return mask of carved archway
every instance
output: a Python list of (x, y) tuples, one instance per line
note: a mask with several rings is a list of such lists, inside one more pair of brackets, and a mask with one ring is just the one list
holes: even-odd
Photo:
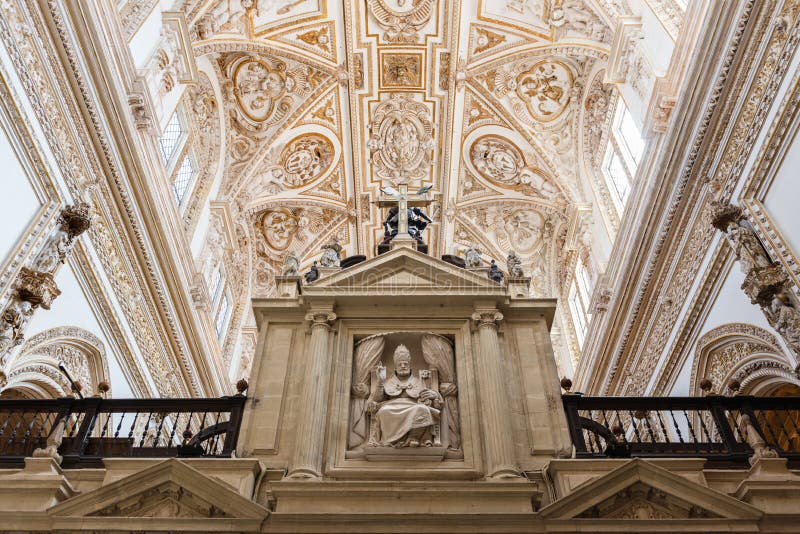
[(108, 382), (109, 372), (104, 345), (98, 337), (82, 328), (69, 326), (49, 329), (31, 337), (23, 346), (19, 354), (10, 367), (6, 384), (1, 393), (7, 398), (53, 398), (70, 395), (71, 389), (68, 381), (58, 368), (59, 362), (63, 362), (73, 378), (82, 384), (84, 396), (97, 393), (100, 382)]
[(739, 383), (739, 393), (755, 394), (755, 385), (779, 376), (784, 382), (790, 369), (788, 359), (782, 350), (775, 336), (763, 328), (747, 323), (727, 323), (713, 329), (701, 337), (697, 344), (690, 384), (690, 394), (698, 396), (702, 394), (700, 384), (703, 379), (711, 380), (713, 393), (725, 394), (732, 379)]

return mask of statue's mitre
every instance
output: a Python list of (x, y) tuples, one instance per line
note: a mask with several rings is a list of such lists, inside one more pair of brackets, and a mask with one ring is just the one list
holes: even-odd
[(400, 360), (410, 361), (411, 357), (409, 349), (405, 345), (401, 344), (396, 347), (394, 352), (393, 359), (396, 366)]

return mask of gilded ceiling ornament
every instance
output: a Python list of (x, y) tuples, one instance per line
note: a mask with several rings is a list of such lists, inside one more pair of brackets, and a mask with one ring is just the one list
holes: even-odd
[(475, 37), (475, 47), (472, 54), (479, 54), (488, 50), (506, 41), (506, 36), (488, 30), (484, 28), (477, 27)]
[(241, 63), (235, 68), (233, 81), (235, 94), (240, 106), (247, 116), (255, 121), (264, 121), (272, 111), (275, 100), (283, 94), (286, 88), (285, 72), (273, 68), (264, 62), (256, 59), (251, 59)]
[(428, 108), (423, 104), (402, 93), (393, 93), (389, 99), (382, 102), (376, 107), (370, 125), (371, 136), (368, 145), (371, 152), (371, 160), (377, 176), (393, 183), (423, 178), (426, 174), (432, 158), (431, 152), (434, 146), (433, 129)]
[(267, 209), (261, 216), (258, 221), (258, 225), (269, 247), (276, 251), (283, 251), (289, 248), (298, 232), (304, 225), (303, 220), (294, 214), (291, 210), (284, 208)]
[(487, 135), (478, 138), (470, 148), (470, 158), (477, 171), (485, 178), (494, 184), (527, 191), (532, 191), (545, 198), (552, 199), (559, 193), (559, 189), (551, 181), (544, 177), (542, 172), (531, 166), (527, 166), (522, 152), (510, 141), (502, 137)]
[(318, 29), (305, 32), (297, 35), (297, 38), (306, 43), (312, 46), (316, 46), (325, 51), (330, 51), (330, 37), (328, 34), (328, 27), (325, 26)]
[(419, 39), (418, 31), (430, 21), (436, 4), (435, 0), (366, 0), (370, 12), (384, 32), (383, 36), (386, 41), (392, 43), (414, 43)]
[(284, 117), (291, 107), (292, 99), (289, 94), (294, 89), (301, 90), (294, 86), (302, 81), (296, 76), (288, 76), (287, 65), (280, 60), (262, 58), (249, 55), (232, 54), (225, 61), (224, 69), (231, 82), (229, 88), (236, 103), (235, 116), (237, 124), (250, 131), (261, 132)]
[(418, 87), (422, 85), (422, 56), (419, 54), (382, 54), (382, 68), (381, 72), (382, 80), (384, 86), (398, 87)]
[(562, 62), (545, 60), (537, 63), (520, 73), (509, 87), (515, 90), (516, 94), (526, 105), (530, 113), (535, 120), (542, 122), (548, 122), (556, 119), (562, 114), (570, 100), (570, 95), (574, 80), (571, 70)]
[(333, 162), (334, 150), (330, 140), (320, 134), (308, 134), (297, 137), (288, 143), (281, 154), (282, 167), (279, 171), (285, 185), (290, 188), (301, 187), (310, 183), (327, 172)]
[(545, 237), (544, 229), (546, 217), (530, 204), (524, 203), (510, 203), (506, 201), (490, 201), (476, 206), (463, 209), (462, 213), (476, 228), (487, 229), (484, 237), (491, 240), (499, 250), (513, 249), (523, 256), (527, 256), (540, 250)]

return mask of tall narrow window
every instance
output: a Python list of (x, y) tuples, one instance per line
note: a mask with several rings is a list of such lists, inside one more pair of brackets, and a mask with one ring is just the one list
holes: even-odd
[(188, 153), (184, 158), (174, 177), (172, 187), (178, 206), (182, 204), (196, 171), (194, 162), (191, 156)]
[(221, 285), (222, 277), (222, 271), (221, 267), (216, 267), (212, 273), (209, 282), (209, 294), (211, 299), (212, 305), (215, 305), (217, 302), (222, 284)]
[(631, 189), (631, 184), (627, 172), (623, 163), (611, 144), (609, 145), (602, 170), (607, 180), (611, 190), (613, 191), (621, 207), (624, 207)]
[(177, 149), (183, 133), (183, 129), (178, 112), (176, 111), (170, 119), (159, 142), (162, 157), (165, 166), (168, 165)]
[(217, 314), (215, 322), (215, 331), (220, 343), (223, 340), (227, 324), (229, 307), (229, 299), (226, 293), (222, 298)]
[(615, 137), (626, 159), (631, 171), (631, 175), (635, 173), (642, 156), (644, 149), (644, 141), (642, 138), (641, 132), (624, 102), (620, 101), (615, 123)]
[(574, 281), (573, 283), (568, 298), (570, 310), (575, 330), (576, 336), (578, 340), (579, 347), (582, 347), (585, 337), (587, 329), (587, 321), (586, 314), (575, 286)]

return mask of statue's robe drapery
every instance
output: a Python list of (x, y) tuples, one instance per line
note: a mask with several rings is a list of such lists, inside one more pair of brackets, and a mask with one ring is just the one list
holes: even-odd
[(386, 380), (383, 387), (385, 396), (390, 399), (381, 404), (375, 415), (379, 423), (379, 444), (385, 446), (390, 446), (401, 440), (411, 429), (429, 427), (435, 424), (439, 416), (439, 410), (421, 403), (417, 401), (422, 391), (426, 389), (422, 381), (417, 376), (411, 376), (403, 382), (395, 375)]
[(348, 448), (352, 449), (362, 445), (367, 439), (368, 430), (366, 408), (369, 389), (369, 377), (370, 373), (380, 361), (385, 342), (383, 335), (378, 335), (362, 340), (358, 346), (354, 358), (354, 367), (352, 381), (352, 393), (350, 405), (350, 426), (348, 440)]
[(458, 450), (461, 446), (460, 418), (458, 408), (455, 368), (455, 359), (452, 345), (447, 339), (439, 335), (431, 334), (424, 334), (421, 340), (424, 359), (430, 366), (438, 371), (440, 380), (439, 387), (444, 399), (444, 405), (441, 419), (443, 427), (447, 428), (446, 440), (448, 448)]

